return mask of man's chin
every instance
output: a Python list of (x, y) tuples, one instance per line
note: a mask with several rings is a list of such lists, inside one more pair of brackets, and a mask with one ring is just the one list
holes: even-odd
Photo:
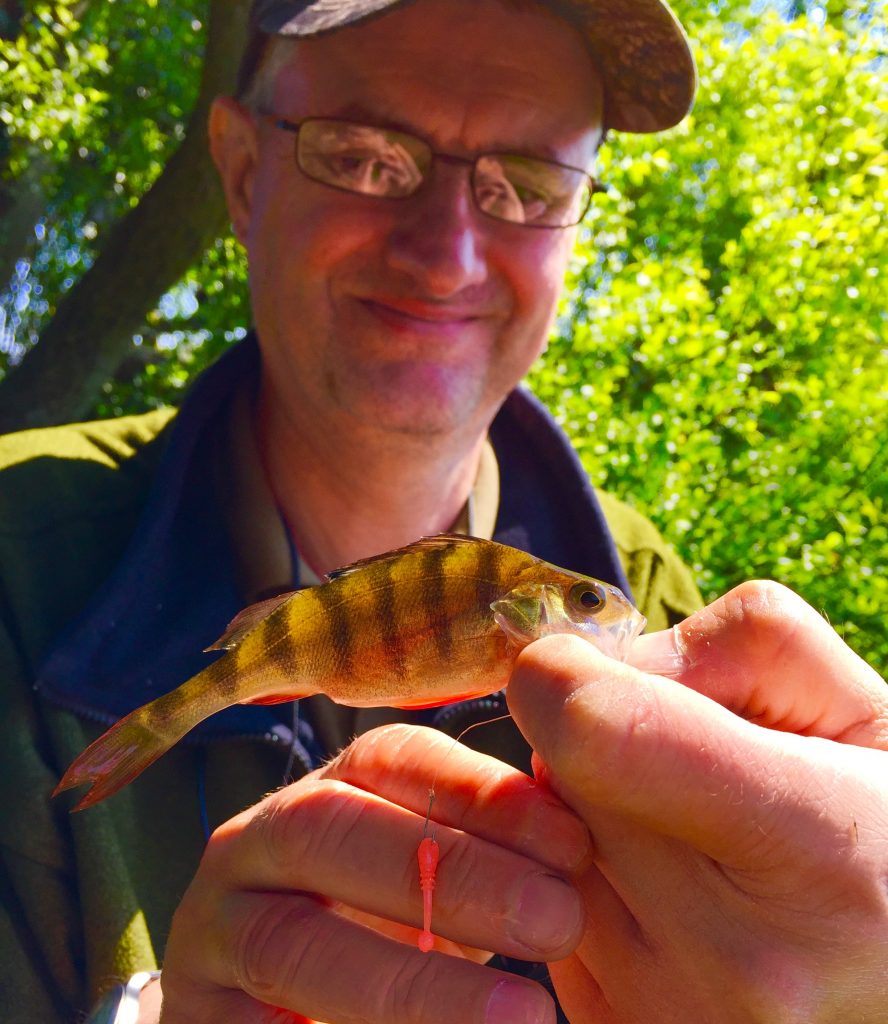
[(397, 437), (422, 439), (429, 442), (446, 439), (465, 430), (469, 421), (469, 417), (439, 406), (430, 408), (431, 402), (420, 409), (406, 409), (402, 406), (397, 408), (377, 408), (363, 420), (366, 424), (382, 433)]
[(365, 424), (387, 433), (428, 438), (446, 436), (472, 429), (473, 425), (483, 430), (482, 395), (476, 381), (440, 368), (424, 367), (413, 372), (402, 372), (390, 375), (382, 382), (371, 388), (344, 387), (340, 400), (351, 416)]
[(380, 401), (378, 397), (372, 403), (358, 405), (351, 410), (354, 417), (367, 426), (381, 433), (396, 437), (423, 439), (428, 442), (453, 438), (475, 428), (480, 432), (485, 428), (476, 403), (462, 401), (458, 402), (443, 400), (438, 396), (414, 393), (397, 395), (390, 401)]

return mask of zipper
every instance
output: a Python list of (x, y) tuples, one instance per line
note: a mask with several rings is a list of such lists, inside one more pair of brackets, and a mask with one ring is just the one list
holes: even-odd
[[(500, 714), (507, 713), (504, 689), (482, 698), (475, 698), (455, 704), (447, 705), (438, 711), (432, 719), (431, 725), (454, 737), (470, 725), (480, 724)], [(456, 723), (463, 723), (459, 729), (454, 727)]]

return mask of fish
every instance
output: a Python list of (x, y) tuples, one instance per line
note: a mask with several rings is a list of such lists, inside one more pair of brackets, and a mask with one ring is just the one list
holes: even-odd
[(81, 753), (63, 775), (52, 795), (89, 783), (90, 788), (73, 809), (84, 810), (120, 790), (205, 718), (236, 703), (274, 704), (323, 693), (336, 702), (356, 707), (383, 706), (417, 709), (485, 696), (506, 687), (518, 653), (536, 638), (557, 633), (573, 633), (595, 644), (604, 653), (621, 661), (647, 621), (617, 587), (550, 564), (517, 548), (460, 534), (439, 534), (335, 570), (319, 585), (282, 594), (243, 609), (209, 650), (227, 652), (174, 690), (127, 714)]

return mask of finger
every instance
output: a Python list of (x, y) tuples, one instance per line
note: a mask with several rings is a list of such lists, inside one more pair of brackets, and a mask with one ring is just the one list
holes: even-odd
[(790, 837), (794, 846), (823, 845), (824, 816), (835, 798), (829, 784), (837, 769), (827, 741), (775, 732), (750, 724), (703, 695), (670, 680), (648, 675), (601, 655), (595, 648), (573, 637), (550, 637), (532, 644), (520, 655), (507, 694), (516, 723), (548, 767), (547, 780), (559, 795), (591, 823), (600, 807), (625, 816), (656, 832), (689, 843), (718, 860), (736, 866), (763, 859), (763, 846), (778, 844)]
[[(214, 987), (198, 987), (177, 971), (164, 972), (164, 1011), (171, 1024), (234, 1020), (255, 1024), (282, 1020), (266, 1010), (276, 1006), (323, 1022), (360, 1021), (372, 1024), (449, 1024), (456, 1020), (470, 1024), (555, 1024), (554, 1006), (546, 993), (536, 984), (462, 960), (434, 953), (426, 955), (345, 919), (310, 896), (231, 892), (220, 907), (215, 940)], [(188, 1006), (188, 1016), (175, 1016), (181, 1006)]]
[[(339, 915), (367, 926), (380, 934), (385, 935), (402, 943), (419, 948), (419, 940), (423, 930), (418, 927), (399, 923), (388, 918), (358, 910), (346, 903), (338, 903), (335, 908)], [(494, 956), (493, 952), (454, 942), (441, 936), (442, 935), (432, 933), (432, 948), (447, 955), (467, 958), (479, 964), (486, 964)]]
[[(596, 976), (575, 953), (569, 959), (549, 965), (550, 975), (558, 993), (559, 1002), (568, 1020), (608, 1021), (613, 1019), (612, 1008), (599, 983)], [(631, 977), (638, 972), (630, 971), (626, 976)]]
[(571, 871), (584, 861), (590, 850), (589, 832), (579, 818), (546, 787), (539, 787), (532, 778), (496, 759), (477, 752), (431, 729), (395, 724), (374, 730), (357, 739), (338, 757), (318, 773), (322, 777), (339, 779), (425, 816), (429, 808), (429, 790), (434, 789), (433, 820), (500, 844), (560, 871)]
[[(204, 858), (206, 868), (230, 890), (309, 891), (415, 927), (422, 923), (422, 904), (418, 877), (417, 848), (423, 832), (423, 818), (374, 794), (363, 792), (337, 780), (318, 778), (279, 791), (264, 801), (258, 813), (252, 811), (217, 830)], [(440, 853), (434, 907), (433, 931), (459, 943), (526, 959), (566, 955), (579, 939), (583, 915), (581, 899), (572, 885), (537, 862), (501, 846), (445, 826), (437, 826)]]
[(791, 591), (773, 582), (757, 581), (741, 585), (668, 631), (638, 638), (627, 660), (642, 670), (676, 678), (743, 717), (770, 728), (888, 749), (888, 687), (872, 668), (858, 657), (812, 607)]

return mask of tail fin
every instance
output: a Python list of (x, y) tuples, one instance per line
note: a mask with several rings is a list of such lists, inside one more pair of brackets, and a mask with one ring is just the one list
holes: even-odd
[(161, 736), (146, 725), (140, 708), (124, 717), (83, 751), (69, 767), (53, 792), (53, 796), (82, 784), (90, 783), (91, 787), (72, 810), (79, 811), (91, 806), (116, 792), (132, 780), (164, 753), (172, 744), (170, 739)]

